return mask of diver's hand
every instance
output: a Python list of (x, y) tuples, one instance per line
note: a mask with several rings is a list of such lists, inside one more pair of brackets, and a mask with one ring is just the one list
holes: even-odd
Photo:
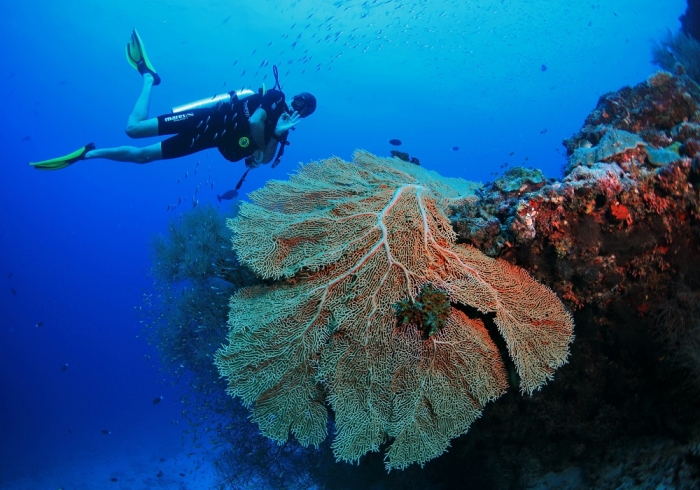
[(278, 121), (276, 126), (275, 133), (278, 136), (280, 136), (293, 127), (301, 120), (299, 113), (295, 111), (290, 115), (287, 113), (283, 113), (280, 117)]

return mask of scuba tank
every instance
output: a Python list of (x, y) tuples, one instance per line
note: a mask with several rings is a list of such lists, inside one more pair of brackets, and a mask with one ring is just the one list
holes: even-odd
[(216, 95), (211, 98), (206, 98), (181, 105), (172, 108), (172, 113), (178, 113), (190, 110), (211, 107), (220, 104), (228, 103), (231, 99), (231, 94), (235, 93), (239, 100), (243, 100), (255, 94), (255, 92), (249, 89), (242, 89), (237, 91)]

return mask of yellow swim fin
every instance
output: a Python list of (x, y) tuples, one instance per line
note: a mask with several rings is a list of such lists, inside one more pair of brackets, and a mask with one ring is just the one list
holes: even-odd
[(30, 162), (29, 165), (39, 170), (59, 170), (69, 166), (78, 161), (84, 159), (85, 154), (90, 151), (95, 149), (94, 143), (89, 143), (83, 147), (67, 155), (39, 162)]
[(147, 56), (144, 45), (136, 29), (134, 29), (131, 36), (130, 40), (126, 45), (126, 57), (129, 64), (141, 74), (150, 73), (154, 78), (154, 85), (158, 85), (161, 83), (161, 79)]

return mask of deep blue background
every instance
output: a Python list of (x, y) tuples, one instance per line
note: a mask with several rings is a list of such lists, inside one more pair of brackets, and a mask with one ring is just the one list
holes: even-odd
[[(93, 140), (100, 147), (135, 143), (124, 135), (125, 122), (142, 85), (139, 76), (126, 62), (124, 48), (133, 27), (137, 27), (164, 82), (154, 89), (151, 116), (169, 111), (171, 106), (243, 86), (272, 85), (272, 63), (280, 65), (281, 82), (288, 95), (307, 90), (318, 96), (318, 112), (297, 127), (281, 166), (253, 171), (242, 191), (250, 192), (271, 178), (284, 178), (297, 164), (336, 155), (348, 159), (356, 147), (387, 156), (391, 137), (405, 141), (401, 148), (420, 158), (423, 165), (447, 175), (486, 181), (507, 161), (512, 166), (525, 161), (557, 177), (564, 162), (561, 140), (576, 132), (602, 93), (641, 82), (656, 69), (649, 63), (651, 43), (669, 29), (676, 30), (684, 0), (606, 1), (497, 0), (440, 2), (377, 1), (369, 9), (360, 1), (257, 2), (231, 7), (229, 1), (36, 1), (0, 3), (0, 45), (4, 46), (0, 75), (2, 169), (0, 195), (0, 479), (45, 470), (79, 459), (178, 445), (181, 435), (179, 396), (159, 370), (156, 352), (143, 341), (137, 308), (149, 286), (149, 241), (190, 205), (196, 185), (214, 180), (214, 189), (199, 187), (199, 203), (216, 202), (215, 195), (235, 186), (244, 166), (227, 162), (214, 150), (175, 161), (139, 165), (101, 161), (82, 162), (59, 172), (36, 172), (26, 163), (65, 154)], [(175, 213), (166, 209), (180, 198), (187, 200)], [(162, 394), (166, 399), (155, 407), (151, 399)], [(266, 59), (271, 65), (256, 72)]]

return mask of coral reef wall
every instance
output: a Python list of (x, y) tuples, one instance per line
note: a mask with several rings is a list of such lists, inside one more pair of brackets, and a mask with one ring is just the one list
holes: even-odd
[(515, 169), (477, 192), (475, 199), (452, 207), (451, 219), (460, 240), (525, 268), (539, 281), (550, 286), (573, 312), (578, 331), (570, 362), (560, 370), (556, 382), (538, 398), (519, 400), (507, 397), (487, 409), (483, 420), (472, 430), (464, 448), (465, 454), (482, 454), (481, 466), (501, 473), (487, 482), (497, 487), (533, 482), (534, 474), (575, 469), (587, 488), (618, 488), (636, 480), (674, 488), (696, 488), (700, 483), (700, 423), (697, 406), (700, 395), (700, 365), (697, 353), (700, 325), (694, 301), (700, 297), (700, 111), (700, 88), (688, 77), (659, 72), (643, 83), (603, 95), (579, 132), (564, 142), (568, 155), (563, 180), (546, 182), (536, 170)]
[(685, 13), (680, 18), (682, 30), (686, 35), (691, 36), (696, 40), (700, 40), (700, 1), (696, 0), (687, 0), (687, 8)]
[[(672, 278), (683, 273), (697, 250), (698, 197), (696, 185), (700, 177), (700, 124), (698, 120), (700, 88), (688, 78), (660, 72), (643, 84), (604, 95), (580, 132), (564, 142), (569, 155), (563, 180), (551, 183), (535, 178), (530, 180), (535, 183), (507, 189), (498, 180), (479, 192), (476, 199), (452, 208), (451, 218), (460, 239), (484, 250), (490, 255), (514, 259), (547, 281), (574, 310), (593, 303), (604, 310), (613, 298), (628, 297), (636, 311), (647, 314), (665, 293)], [(644, 288), (652, 295), (627, 295), (630, 290)], [(515, 169), (501, 178), (508, 181), (516, 180)]]

